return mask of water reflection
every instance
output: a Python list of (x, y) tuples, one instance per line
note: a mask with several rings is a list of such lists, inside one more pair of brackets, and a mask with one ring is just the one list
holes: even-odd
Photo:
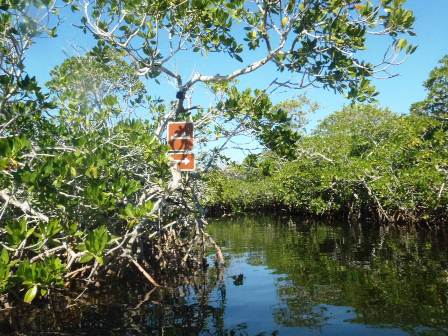
[(249, 217), (216, 221), (208, 229), (219, 243), (228, 259), (228, 266), (223, 274), (212, 268), (206, 274), (192, 279), (188, 285), (170, 289), (152, 291), (144, 286), (121, 283), (113, 285), (113, 292), (106, 287), (91, 294), (85, 303), (68, 308), (66, 299), (54, 299), (38, 308), (24, 306), (0, 313), (0, 333), (47, 334), (102, 335), (344, 335), (351, 334), (374, 335), (444, 335), (448, 333), (448, 255), (443, 232), (418, 233), (414, 230), (378, 228), (371, 226), (346, 226), (281, 219)]
[(263, 259), (263, 265), (273, 272), (284, 275), (275, 282), (278, 306), (273, 308), (274, 322), (281, 327), (314, 328), (317, 333), (330, 334), (347, 333), (356, 325), (365, 334), (406, 334), (446, 334), (448, 323), (448, 274), (447, 251), (443, 244), (443, 231), (423, 234), (410, 230), (352, 226), (331, 226), (320, 223), (302, 224), (291, 221), (287, 227), (284, 222), (270, 219), (247, 219), (213, 225), (210, 230), (233, 255), (245, 256), (248, 265), (254, 258)]

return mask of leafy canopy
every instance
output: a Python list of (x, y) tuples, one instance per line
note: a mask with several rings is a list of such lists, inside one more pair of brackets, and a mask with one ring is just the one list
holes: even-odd
[[(357, 0), (353, 1), (337, 0), (290, 0), (286, 1), (200, 0), (183, 1), (173, 0), (152, 1), (148, 0), (92, 0), (83, 3), (83, 21), (85, 31), (90, 30), (97, 38), (125, 51), (136, 64), (142, 74), (155, 78), (164, 73), (175, 80), (180, 92), (186, 92), (197, 82), (228, 81), (256, 70), (270, 62), (274, 63), (278, 70), (293, 74), (290, 80), (276, 83), (291, 88), (303, 88), (311, 85), (323, 87), (347, 94), (349, 98), (364, 100), (373, 96), (375, 92), (368, 79), (376, 73), (386, 71), (393, 63), (393, 56), (403, 50), (410, 54), (416, 49), (400, 36), (404, 34), (413, 35), (412, 26), (414, 22), (413, 12), (404, 8), (405, 0)], [(191, 52), (204, 55), (214, 52), (229, 56), (245, 65), (228, 74), (215, 73), (211, 75), (196, 73), (186, 80), (176, 70), (172, 61), (178, 53)], [(382, 35), (391, 36), (392, 54), (385, 54), (384, 64), (376, 65), (363, 60), (360, 51), (366, 49), (368, 35), (373, 37)], [(259, 50), (263, 56), (254, 62), (247, 62), (248, 51)]]
[(439, 61), (439, 66), (434, 68), (430, 73), (429, 78), (424, 82), (424, 86), (427, 91), (427, 95), (426, 99), (411, 106), (411, 112), (421, 114), (425, 114), (435, 116), (442, 116), (448, 114), (448, 54)]

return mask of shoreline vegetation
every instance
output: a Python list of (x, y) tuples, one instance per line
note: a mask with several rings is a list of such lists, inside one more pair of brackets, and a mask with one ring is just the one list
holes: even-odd
[(280, 146), (272, 146), (270, 151), (248, 155), (242, 163), (215, 170), (206, 176), (207, 192), (205, 199), (210, 215), (219, 215), (227, 212), (264, 211), (274, 210), (310, 216), (337, 217), (353, 221), (368, 219), (381, 224), (418, 224), (429, 227), (433, 225), (445, 226), (448, 220), (448, 55), (445, 55), (430, 73), (428, 78), (423, 84), (427, 92), (426, 98), (411, 105), (409, 114), (400, 115), (374, 104), (353, 104), (331, 114), (319, 123), (311, 133), (302, 135), (295, 145), (288, 147), (288, 155), (282, 155), (286, 150)]
[(448, 123), (423, 114), (398, 115), (373, 105), (347, 106), (323, 120), (311, 134), (305, 136), (298, 142), (295, 159), (286, 160), (271, 152), (249, 156), (240, 164), (236, 164), (223, 170), (211, 172), (206, 178), (207, 188), (206, 203), (212, 216), (230, 212), (263, 211), (273, 210), (303, 215), (344, 218), (352, 221), (368, 219), (385, 224), (403, 224), (444, 225), (448, 218)]

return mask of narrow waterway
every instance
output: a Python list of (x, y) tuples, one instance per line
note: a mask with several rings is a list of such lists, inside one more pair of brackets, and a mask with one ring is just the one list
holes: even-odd
[(115, 293), (100, 291), (82, 304), (69, 308), (58, 306), (57, 302), (45, 304), (40, 308), (5, 312), (0, 316), (0, 333), (37, 334), (44, 331), (46, 335), (291, 335), (448, 335), (448, 266), (447, 239), (441, 231), (421, 232), (407, 228), (382, 228), (369, 225), (348, 225), (258, 216), (213, 221), (208, 229), (222, 247), (228, 264), (223, 274), (211, 266), (206, 274), (189, 285), (167, 290), (152, 290), (141, 288), (116, 287)]

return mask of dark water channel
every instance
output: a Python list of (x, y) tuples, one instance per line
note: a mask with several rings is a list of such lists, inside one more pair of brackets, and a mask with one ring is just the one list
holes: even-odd
[(197, 278), (191, 285), (169, 290), (150, 291), (150, 288), (118, 286), (115, 293), (96, 293), (83, 304), (68, 308), (56, 302), (32, 309), (14, 310), (0, 314), (0, 334), (89, 335), (448, 335), (448, 240), (442, 231), (420, 232), (410, 229), (389, 229), (370, 226), (331, 224), (267, 217), (245, 217), (215, 221), (209, 227), (209, 231), (223, 248), (229, 264), (222, 275), (212, 266), (206, 275)]

